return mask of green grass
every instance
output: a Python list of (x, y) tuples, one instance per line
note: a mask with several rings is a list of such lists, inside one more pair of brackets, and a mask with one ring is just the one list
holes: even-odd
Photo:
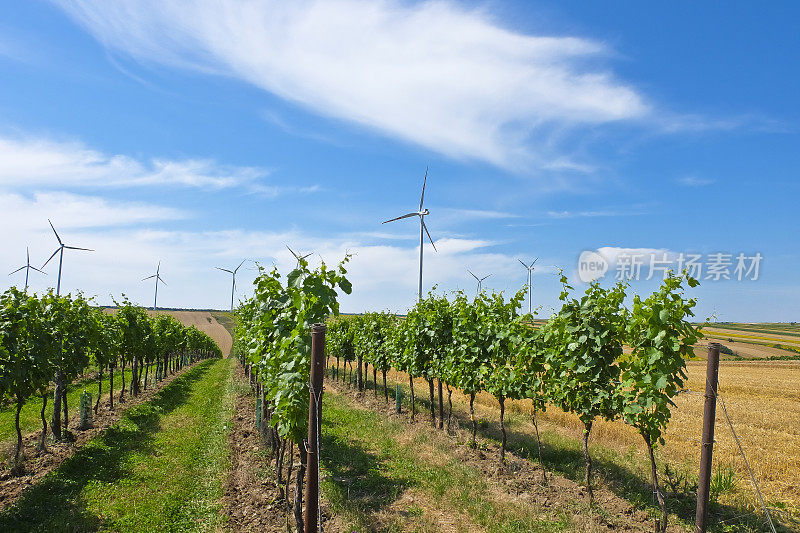
[[(376, 527), (374, 515), (392, 504), (408, 489), (427, 494), (426, 501), (435, 502), (456, 517), (465, 516), (468, 522), (476, 523), (491, 532), (528, 531), (560, 531), (572, 529), (570, 519), (564, 514), (508, 501), (500, 502), (490, 494), (492, 489), (481, 472), (451, 456), (442, 464), (434, 464), (417, 453), (428, 437), (423, 432), (408, 443), (399, 438), (409, 429), (405, 422), (388, 419), (374, 412), (358, 409), (344, 396), (328, 392), (324, 399), (323, 439), (321, 456), (327, 475), (323, 485), (323, 491), (335, 514), (339, 514), (355, 530), (371, 530)], [(379, 526), (387, 530), (407, 529), (410, 524), (404, 523), (414, 517), (417, 530), (437, 529), (428, 521), (419, 507), (411, 504), (405, 511), (405, 522)]]
[(220, 513), (223, 479), (228, 466), (227, 436), (232, 407), (231, 360), (212, 360), (203, 362), (175, 380), (147, 402), (130, 409), (118, 423), (90, 442), (39, 483), (26, 491), (18, 503), (0, 514), (0, 531), (123, 531), (127, 532), (194, 531), (213, 531), (223, 526), (224, 518)]
[(214, 319), (224, 327), (229, 333), (233, 338), (235, 324), (233, 314), (229, 311), (213, 311), (210, 313), (214, 318)]
[[(23, 407), (20, 414), (20, 425), (23, 435), (37, 431), (41, 431), (41, 421), (40, 414), (42, 403), (42, 397), (35, 397), (28, 400)], [(70, 384), (67, 389), (67, 394), (70, 419), (77, 416), (81, 393), (86, 390), (92, 393), (94, 402), (97, 398), (97, 379), (92, 379)], [(15, 407), (11, 406), (0, 409), (0, 442), (16, 442), (15, 415)], [(53, 391), (50, 389), (47, 406), (45, 411), (49, 429), (53, 408)], [(108, 372), (104, 372), (102, 385), (104, 401), (107, 402), (109, 382)], [(118, 394), (122, 384), (121, 373), (115, 370), (114, 377), (114, 387)], [(131, 370), (125, 370), (126, 390), (128, 390), (131, 377)], [(117, 399), (115, 398), (115, 409), (117, 405)]]

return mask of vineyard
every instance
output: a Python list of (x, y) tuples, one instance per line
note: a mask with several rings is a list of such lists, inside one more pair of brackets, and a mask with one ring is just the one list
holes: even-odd
[[(378, 530), (578, 530), (684, 531), (696, 488), (686, 470), (671, 470), (666, 450), (674, 423), (684, 424), (681, 404), (697, 379), (691, 360), (702, 326), (691, 322), (696, 301), (687, 294), (698, 282), (686, 275), (669, 275), (652, 295), (628, 299), (628, 286), (591, 284), (581, 295), (562, 277), (561, 309), (544, 322), (519, 311), (527, 293), (428, 294), (402, 317), (387, 312), (339, 316), (338, 294), (351, 293), (345, 259), (336, 266), (312, 269), (303, 258), (287, 276), (261, 267), (250, 299), (243, 301), (231, 319), (220, 315), (233, 336), (233, 368), (211, 337), (167, 314), (152, 314), (124, 299), (115, 309), (99, 309), (81, 297), (31, 296), (12, 288), (2, 295), (0, 367), (5, 416), (14, 417), (14, 445), (9, 454), (6, 486), (39, 467), (49, 448), (76, 440), (65, 462), (47, 468), (5, 501), (0, 523), (4, 530), (58, 531), (76, 522), (80, 528), (143, 531), (226, 527), (233, 530), (307, 530), (303, 511), (312, 503), (304, 499), (309, 454), (318, 454), (321, 495), (318, 526), (327, 531)], [(745, 503), (735, 507), (715, 507), (722, 524), (712, 530), (760, 531), (764, 523), (760, 511)], [(606, 439), (610, 431), (646, 456), (646, 476), (625, 471), (627, 460), (591, 443), (599, 431)], [(325, 324), (326, 394), (311, 385), (312, 325)], [(121, 418), (81, 439), (84, 418), (116, 405)], [(123, 464), (137, 465), (107, 485), (90, 479)], [(68, 431), (69, 409), (81, 389), (81, 424)], [(315, 443), (306, 438), (313, 415), (321, 416), (321, 435)], [(76, 518), (70, 509), (79, 501), (89, 501), (91, 512)], [(576, 443), (554, 433), (555, 426), (574, 429)], [(95, 402), (84, 403), (89, 390), (96, 392)]]
[[(145, 310), (125, 300), (112, 315), (102, 308), (93, 307), (83, 297), (59, 296), (50, 292), (40, 297), (29, 295), (13, 288), (0, 295), (0, 399), (13, 408), (16, 439), (12, 470), (24, 471), (24, 463), (21, 457), (23, 438), (20, 416), (26, 404), (39, 400), (41, 428), (36, 451), (45, 451), (49, 432), (55, 441), (65, 440), (69, 420), (68, 385), (91, 370), (96, 375), (97, 395), (94, 405), (83, 406), (82, 419), (89, 419), (92, 411), (97, 414), (103, 391), (103, 382), (113, 392), (115, 371), (122, 384), (117, 402), (124, 402), (126, 376), (129, 381), (129, 392), (134, 398), (147, 388), (201, 359), (222, 356), (219, 348), (212, 339), (195, 328), (186, 328), (176, 320), (166, 315), (150, 318)], [(54, 396), (49, 428), (45, 414), (50, 395)], [(108, 394), (109, 409), (114, 409), (115, 394)]]

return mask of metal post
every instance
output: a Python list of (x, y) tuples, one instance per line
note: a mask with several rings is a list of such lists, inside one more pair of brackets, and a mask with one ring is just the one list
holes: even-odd
[(712, 463), (717, 392), (720, 344), (716, 343), (708, 343), (707, 375), (701, 448), (701, 454), (697, 498), (695, 533), (705, 533), (707, 525), (711, 470)]
[(321, 431), (321, 417), (323, 378), (324, 370), (325, 334), (326, 328), (325, 324), (313, 324), (312, 329), (312, 352), (310, 378), (309, 419), (307, 448), (307, 465), (305, 494), (304, 533), (318, 532), (319, 506), (319, 481), (318, 477), (319, 467), (319, 435)]

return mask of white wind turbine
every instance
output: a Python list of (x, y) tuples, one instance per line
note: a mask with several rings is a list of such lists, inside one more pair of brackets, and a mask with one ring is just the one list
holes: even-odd
[(296, 259), (297, 263), (295, 268), (299, 268), (301, 260), (305, 259), (313, 254), (313, 252), (309, 252), (308, 254), (303, 255), (296, 253), (287, 245), (286, 246), (287, 248)]
[(467, 269), (470, 274), (474, 278), (476, 279), (477, 283), (477, 292), (478, 296), (481, 293), (482, 289), (482, 282), (492, 274), (488, 274), (485, 276), (480, 278), (474, 274), (471, 270)]
[(160, 282), (167, 286), (165, 281), (160, 277), (160, 262), (159, 260), (156, 273), (150, 276), (143, 278), (142, 281), (155, 278), (155, 293), (153, 310), (156, 311), (157, 309), (157, 305), (158, 283)]
[(529, 265), (526, 264), (520, 259), (517, 260), (523, 265), (527, 272), (527, 285), (529, 293), (529, 314), (532, 314), (532, 274), (536, 261), (538, 261), (538, 257), (533, 260), (533, 262)]
[(429, 209), (423, 209), (423, 205), (428, 169), (426, 168), (421, 197), (418, 211), (409, 213), (383, 222), (383, 224), (398, 220), (415, 216), (418, 216), (420, 221), (420, 233), (419, 276), (418, 297), (421, 302), (422, 298), (422, 287), (423, 265), (423, 255), (424, 235), (426, 233), (435, 251), (437, 251), (434, 243), (431, 237), (424, 220), (425, 216), (429, 215)]
[(214, 267), (219, 270), (230, 273), (232, 276), (232, 280), (231, 303), (231, 312), (235, 311), (234, 310), (234, 298), (236, 282), (236, 273), (246, 260), (245, 258), (235, 269), (231, 270), (220, 267)]
[(72, 246), (68, 246), (63, 243), (50, 220), (48, 219), (49, 222), (59, 243), (59, 247), (55, 250), (48, 260), (43, 264), (42, 269), (52, 260), (55, 255), (60, 253), (59, 262), (59, 267), (57, 285), (56, 295), (60, 295), (60, 288), (64, 249), (69, 249), (85, 251), (95, 251), (90, 249)]
[(46, 275), (46, 273), (38, 269), (30, 264), (29, 250), (26, 246), (26, 265), (19, 268), (10, 273), (9, 275), (12, 275), (24, 269), (26, 270), (25, 287), (24, 292), (27, 292), (29, 277), (29, 273), (31, 269)]

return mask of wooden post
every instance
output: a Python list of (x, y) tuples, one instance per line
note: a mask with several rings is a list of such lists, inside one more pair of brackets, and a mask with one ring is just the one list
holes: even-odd
[(325, 334), (326, 328), (325, 324), (313, 324), (312, 329), (312, 353), (310, 377), (309, 419), (307, 449), (307, 462), (305, 496), (304, 533), (318, 532), (319, 490), (318, 467), (319, 464), (318, 447), (319, 435), (321, 431), (321, 418), (323, 379), (324, 372)]
[(705, 533), (707, 526), (711, 471), (713, 452), (715, 416), (716, 410), (716, 399), (718, 378), (719, 356), (720, 345), (716, 343), (709, 343), (708, 350), (704, 413), (701, 448), (701, 454), (697, 498), (695, 533)]

